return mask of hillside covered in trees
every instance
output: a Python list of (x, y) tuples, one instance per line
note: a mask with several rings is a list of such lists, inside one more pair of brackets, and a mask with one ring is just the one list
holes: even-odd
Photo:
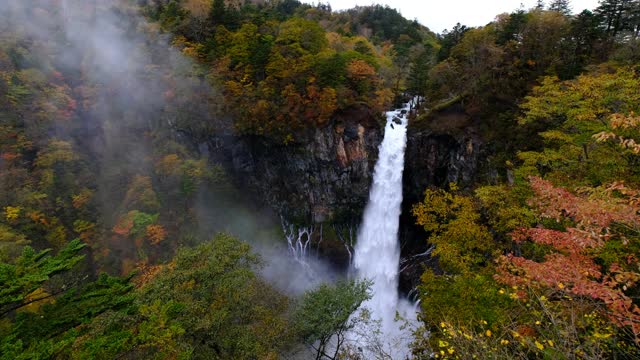
[[(381, 4), (334, 12), (329, 4), (304, 4), (296, 0), (258, 1), (190, 0), (0, 0), (0, 359), (177, 359), (337, 359), (392, 358), (374, 319), (357, 309), (372, 296), (372, 283), (348, 275), (355, 238), (352, 223), (362, 217), (362, 209), (325, 209), (338, 203), (313, 197), (344, 197), (356, 192), (354, 184), (368, 182), (378, 153), (370, 150), (383, 126), (383, 112), (416, 97), (421, 102), (410, 115), (409, 140), (448, 147), (460, 138), (460, 152), (478, 160), (457, 184), (436, 161), (409, 149), (405, 156), (436, 174), (419, 200), (405, 194), (410, 221), (401, 223), (402, 255), (417, 271), (403, 275), (419, 311), (417, 323), (411, 323), (411, 359), (635, 359), (640, 353), (640, 0), (602, 0), (596, 9), (572, 9), (569, 1), (561, 0), (497, 15), (493, 22), (474, 29), (459, 23), (441, 35)], [(252, 171), (272, 180), (265, 188), (312, 189), (283, 205), (259, 190), (245, 188), (244, 175)], [(313, 216), (289, 216), (283, 209), (305, 198), (314, 198)], [(339, 180), (328, 195), (313, 189), (328, 187), (307, 165), (313, 163)], [(318, 257), (317, 280), (303, 277)], [(365, 343), (348, 334), (366, 327)], [(286, 161), (315, 152), (317, 156), (303, 161)]]

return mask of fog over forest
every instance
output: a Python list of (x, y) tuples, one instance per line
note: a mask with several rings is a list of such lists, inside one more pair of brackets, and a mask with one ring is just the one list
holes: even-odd
[(533, 3), (493, 16), (486, 25), (451, 23), (446, 31), (427, 27), (401, 6), (372, 5), (344, 8), (328, 3), (307, 4), (296, 0), (251, 1), (205, 0), (0, 0), (0, 359), (453, 359), (464, 358), (519, 359), (634, 359), (640, 357), (640, 115), (640, 0), (603, 0), (581, 12), (582, 3), (560, 0)]

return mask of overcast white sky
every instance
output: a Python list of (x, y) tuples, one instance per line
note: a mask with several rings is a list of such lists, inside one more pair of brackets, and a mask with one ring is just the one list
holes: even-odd
[[(351, 8), (357, 5), (366, 6), (364, 5), (380, 4), (387, 5), (400, 11), (403, 16), (411, 20), (415, 19), (435, 32), (441, 33), (445, 29), (450, 29), (458, 22), (468, 26), (482, 26), (492, 21), (496, 15), (505, 12), (510, 12), (520, 7), (521, 2), (527, 9), (535, 6), (537, 0), (328, 0), (333, 10), (339, 10)], [(598, 0), (572, 0), (571, 6), (574, 13), (578, 13), (585, 9), (594, 9), (598, 4)], [(324, 4), (327, 0), (320, 0)], [(306, 1), (312, 3), (317, 1)]]

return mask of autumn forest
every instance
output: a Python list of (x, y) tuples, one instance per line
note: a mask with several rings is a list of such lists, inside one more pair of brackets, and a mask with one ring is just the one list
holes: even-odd
[[(453, 24), (440, 34), (386, 5), (359, 6), (348, 10), (333, 10), (330, 4), (281, 0), (0, 0), (0, 359), (640, 359), (640, 0), (601, 0), (595, 9), (578, 9), (567, 0), (539, 1), (534, 8), (517, 7), (481, 27)], [(376, 295), (376, 283), (357, 274), (359, 233), (384, 135), (401, 122), (384, 113), (401, 107), (408, 123), (397, 246), (399, 257), (393, 292), (414, 309), (415, 319), (396, 315), (403, 352), (395, 351), (388, 333), (367, 306)]]

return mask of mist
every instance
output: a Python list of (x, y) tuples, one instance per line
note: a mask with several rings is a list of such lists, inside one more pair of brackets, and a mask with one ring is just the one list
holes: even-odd
[[(209, 72), (182, 54), (179, 49), (170, 44), (171, 38), (159, 30), (158, 26), (147, 22), (131, 2), (114, 0), (98, 1), (62, 0), (53, 5), (50, 1), (0, 0), (0, 28), (18, 33), (51, 51), (41, 55), (51, 61), (67, 77), (82, 79), (69, 90), (77, 102), (77, 120), (71, 125), (67, 122), (56, 123), (48, 129), (50, 137), (68, 140), (91, 170), (95, 183), (97, 209), (106, 229), (117, 224), (119, 215), (128, 211), (128, 183), (137, 176), (151, 176), (158, 150), (153, 147), (161, 140), (168, 147), (174, 146), (181, 155), (187, 150), (203, 161), (209, 161), (206, 143), (222, 131), (228, 134), (231, 121), (224, 108), (220, 91), (211, 85)], [(194, 214), (187, 215), (195, 219), (196, 228), (171, 241), (183, 246), (210, 239), (216, 232), (227, 232), (251, 244), (254, 251), (260, 254), (264, 263), (261, 274), (279, 289), (290, 294), (299, 294), (321, 282), (330, 281), (339, 276), (328, 265), (310, 256), (304, 268), (290, 256), (276, 215), (265, 208), (257, 211), (250, 208), (254, 205), (222, 191), (205, 188), (198, 191)], [(107, 233), (96, 239), (113, 254), (122, 258), (134, 256), (137, 250), (130, 244), (112, 240)], [(159, 260), (170, 260), (173, 251), (165, 246), (166, 252)], [(39, 125), (26, 120), (26, 126), (38, 131)], [(173, 214), (160, 214), (169, 219)], [(43, 67), (45, 73), (51, 70)]]
[(252, 203), (233, 192), (224, 194), (208, 192), (200, 194), (196, 208), (201, 226), (200, 231), (203, 237), (221, 231), (232, 234), (250, 243), (255, 252), (262, 256), (263, 264), (261, 271), (262, 276), (281, 291), (291, 295), (299, 295), (323, 283), (332, 282), (345, 275), (336, 271), (330, 264), (318, 257), (314, 248), (302, 261), (298, 260), (290, 253), (283, 235), (282, 225), (277, 216), (270, 208)]

